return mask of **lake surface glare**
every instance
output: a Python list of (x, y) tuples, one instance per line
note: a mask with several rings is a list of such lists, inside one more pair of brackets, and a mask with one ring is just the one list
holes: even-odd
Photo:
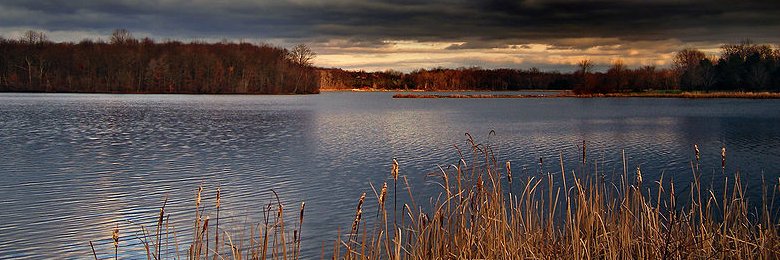
[[(716, 188), (722, 181), (720, 148), (727, 146), (727, 174), (743, 173), (751, 199), (760, 196), (761, 175), (772, 184), (780, 178), (780, 100), (615, 98), (485, 99), (393, 99), (391, 92), (328, 92), (318, 95), (292, 96), (192, 95), (16, 94), (0, 93), (0, 258), (31, 259), (52, 258), (83, 259), (91, 257), (90, 240), (102, 259), (113, 257), (111, 229), (120, 225), (120, 255), (129, 258), (147, 257), (137, 238), (139, 225), (153, 227), (165, 197), (169, 198), (166, 209), (185, 246), (195, 212), (195, 191), (200, 184), (204, 187), (203, 200), (211, 217), (217, 186), (223, 193), (220, 226), (240, 237), (242, 228), (262, 221), (263, 208), (274, 199), (270, 189), (277, 191), (293, 221), (301, 201), (306, 201), (306, 217), (302, 233), (302, 258), (319, 258), (324, 243), (326, 254), (331, 251), (338, 227), (349, 228), (359, 195), (367, 191), (370, 217), (375, 210), (371, 182), (377, 188), (390, 179), (391, 158), (398, 158), (401, 175), (406, 175), (419, 205), (427, 205), (428, 198), (441, 192), (436, 178), (427, 175), (458, 161), (457, 149), (467, 147), (465, 132), (474, 136), (477, 142), (492, 145), (499, 162), (511, 160), (514, 174), (521, 177), (538, 174), (540, 157), (546, 162), (541, 171), (559, 173), (558, 156), (562, 153), (568, 169), (577, 169), (583, 140), (587, 142), (589, 162), (598, 161), (600, 172), (613, 177), (622, 172), (621, 151), (625, 151), (630, 172), (640, 165), (646, 181), (656, 181), (661, 174), (674, 177), (677, 186), (690, 183), (694, 144), (700, 145), (703, 180)], [(409, 199), (399, 186), (399, 202)]]

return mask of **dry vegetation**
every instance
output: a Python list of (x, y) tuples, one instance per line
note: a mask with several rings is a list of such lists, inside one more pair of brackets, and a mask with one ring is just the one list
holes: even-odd
[[(440, 170), (436, 175), (442, 187), (441, 195), (431, 199), (433, 206), (425, 209), (415, 203), (410, 186), (404, 175), (399, 175), (399, 165), (394, 159), (390, 173), (393, 180), (392, 192), (387, 182), (378, 189), (371, 185), (374, 199), (367, 199), (365, 192), (359, 199), (348, 230), (340, 232), (330, 251), (334, 259), (556, 259), (580, 258), (585, 259), (685, 259), (689, 258), (776, 259), (780, 256), (779, 222), (773, 205), (775, 196), (780, 186), (763, 183), (763, 195), (759, 203), (749, 205), (739, 174), (727, 175), (725, 147), (721, 150), (724, 185), (713, 190), (702, 187), (698, 146), (694, 146), (695, 158), (691, 163), (691, 182), (685, 187), (677, 187), (672, 179), (663, 175), (657, 180), (643, 179), (641, 169), (630, 167), (623, 156), (623, 170), (618, 183), (607, 182), (598, 170), (598, 162), (588, 161), (583, 143), (581, 164), (576, 171), (564, 168), (564, 157), (560, 154), (560, 172), (513, 175), (511, 163), (497, 161), (490, 147), (476, 143), (469, 137), (469, 149), (456, 163)], [(301, 226), (304, 208), (302, 203), (298, 221), (285, 222), (281, 203), (269, 204), (266, 208), (265, 221), (254, 230), (248, 246), (235, 245), (229, 234), (210, 224), (209, 217), (202, 215), (199, 189), (196, 201), (196, 217), (193, 226), (196, 235), (176, 258), (289, 259), (299, 257)], [(159, 259), (161, 246), (168, 242), (168, 221), (162, 207), (156, 233), (146, 233), (144, 242), (148, 259)], [(393, 197), (392, 208), (388, 203), (389, 192), (396, 193), (399, 180), (412, 200), (400, 203)], [(366, 203), (377, 203), (377, 214), (364, 212)]]
[(401, 93), (393, 95), (393, 98), (540, 98), (554, 96), (560, 96), (558, 95), (552, 95), (548, 96), (542, 95), (521, 95), (499, 94), (410, 94)]
[(756, 99), (776, 99), (780, 98), (780, 93), (776, 92), (692, 92), (670, 93), (648, 92), (637, 92), (635, 93), (617, 93), (584, 95), (576, 95), (576, 97), (642, 97), (665, 98), (688, 98), (692, 99), (713, 98), (733, 98)]
[(618, 93), (596, 94), (576, 94), (569, 92), (560, 92), (562, 93), (547, 95), (524, 95), (520, 94), (516, 95), (504, 94), (413, 94), (401, 93), (393, 95), (393, 98), (600, 98), (609, 97), (613, 98), (630, 97), (661, 98), (679, 98), (698, 99), (721, 98), (765, 99), (780, 99), (780, 93), (776, 92), (681, 92), (677, 93), (657, 92), (634, 92)]

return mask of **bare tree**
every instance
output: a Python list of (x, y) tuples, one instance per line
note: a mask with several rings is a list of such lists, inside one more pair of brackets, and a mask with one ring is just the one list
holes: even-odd
[(134, 42), (135, 40), (130, 32), (126, 29), (115, 29), (112, 33), (111, 37), (110, 38), (110, 43), (113, 44), (126, 44)]
[(706, 55), (702, 52), (696, 49), (683, 49), (676, 54), (674, 58), (674, 68), (678, 73), (682, 73), (697, 68), (702, 60), (706, 59)]
[(21, 35), (19, 40), (24, 43), (31, 44), (36, 44), (43, 43), (48, 41), (48, 38), (45, 33), (32, 30), (28, 30)]
[(610, 87), (613, 87), (608, 91), (615, 91), (622, 92), (628, 83), (627, 74), (628, 70), (626, 66), (622, 60), (615, 60), (607, 72), (607, 76), (611, 79), (612, 83)]
[(582, 74), (586, 74), (591, 72), (594, 66), (591, 60), (587, 59), (584, 59), (578, 63), (578, 68), (579, 68), (578, 72)]
[(311, 48), (304, 44), (298, 44), (291, 49), (289, 53), (290, 59), (294, 62), (301, 65), (308, 66), (312, 65), (311, 61), (316, 57), (316, 54)]
[(706, 55), (702, 52), (696, 49), (684, 49), (676, 53), (674, 60), (674, 70), (680, 81), (680, 86), (684, 89), (700, 89), (704, 84), (703, 72), (701, 66), (702, 61), (706, 60)]

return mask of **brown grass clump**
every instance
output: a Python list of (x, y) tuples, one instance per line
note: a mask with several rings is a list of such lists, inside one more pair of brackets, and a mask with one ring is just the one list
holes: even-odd
[(564, 91), (557, 94), (547, 95), (520, 95), (498, 94), (411, 94), (401, 93), (393, 95), (393, 98), (620, 98), (629, 97), (634, 98), (638, 97), (651, 98), (676, 98), (699, 99), (722, 98), (762, 99), (780, 99), (780, 93), (776, 92), (685, 92), (677, 93), (655, 92), (650, 91), (646, 92), (638, 92), (595, 94), (576, 94)]
[[(146, 258), (150, 260), (165, 259), (300, 259), (301, 235), (301, 229), (304, 221), (305, 203), (301, 202), (297, 223), (285, 223), (283, 206), (276, 192), (271, 190), (275, 198), (275, 202), (267, 204), (263, 212), (264, 222), (256, 226), (248, 227), (251, 233), (250, 237), (234, 242), (232, 233), (219, 228), (219, 213), (222, 193), (220, 188), (217, 189), (214, 207), (216, 212), (216, 218), (212, 220), (206, 212), (206, 207), (202, 205), (202, 187), (198, 187), (195, 197), (195, 215), (192, 236), (192, 240), (187, 244), (180, 244), (175, 230), (169, 222), (170, 215), (165, 212), (167, 197), (161, 208), (154, 231), (137, 224), (139, 231), (134, 235), (129, 235), (129, 239), (138, 239), (145, 250)], [(112, 230), (113, 250), (113, 260), (121, 257), (118, 253), (121, 246), (119, 229), (118, 225)], [(95, 251), (94, 244), (90, 241), (90, 245), (94, 259), (101, 259)], [(188, 249), (185, 256), (179, 249), (181, 245)], [(249, 241), (249, 245), (244, 245), (242, 241)], [(286, 226), (293, 227), (291, 231)], [(217, 225), (210, 225), (212, 221)], [(293, 239), (289, 240), (290, 235)]]
[(457, 98), (461, 99), (466, 98), (476, 98), (480, 99), (489, 98), (534, 98), (553, 97), (557, 97), (560, 95), (522, 95), (500, 94), (406, 94), (400, 93), (393, 95), (393, 98)]
[(618, 93), (596, 94), (582, 94), (578, 95), (572, 94), (564, 95), (560, 95), (560, 97), (579, 97), (583, 98), (606, 97), (638, 97), (661, 98), (676, 98), (699, 99), (724, 98), (760, 99), (780, 99), (780, 93), (776, 92), (688, 92), (674, 93), (652, 92), (631, 92), (629, 93)]
[[(469, 165), (464, 157), (451, 167), (441, 169), (439, 173), (443, 190), (439, 198), (432, 198), (434, 205), (427, 210), (410, 208), (404, 204), (402, 224), (396, 228), (388, 229), (387, 220), (379, 213), (373, 230), (363, 232), (360, 238), (352, 236), (346, 241), (342, 241), (333, 249), (338, 259), (543, 259), (622, 259), (741, 258), (777, 259), (780, 255), (780, 238), (778, 234), (778, 218), (772, 214), (773, 197), (780, 187), (776, 185), (771, 189), (764, 188), (763, 200), (758, 210), (750, 212), (739, 173), (732, 178), (724, 176), (725, 182), (719, 197), (714, 190), (702, 190), (699, 170), (693, 169), (693, 180), (685, 190), (675, 186), (674, 182), (664, 176), (651, 183), (644, 180), (639, 166), (631, 177), (624, 160), (624, 171), (619, 184), (611, 184), (598, 177), (600, 173), (579, 173), (565, 170), (562, 155), (559, 172), (527, 176), (519, 181), (519, 191), (506, 193), (503, 188), (510, 186), (511, 163), (497, 163), (490, 147), (472, 143), (472, 159)], [(377, 200), (382, 204), (382, 195)]]
[[(644, 178), (640, 166), (630, 172), (623, 152), (623, 171), (618, 183), (607, 182), (601, 172), (596, 171), (597, 162), (593, 159), (593, 169), (586, 166), (585, 143), (582, 148), (582, 165), (577, 172), (565, 168), (562, 153), (559, 159), (560, 170), (553, 173), (544, 172), (541, 157), (539, 171), (531, 174), (512, 174), (511, 163), (498, 161), (489, 146), (476, 143), (469, 135), (469, 154), (460, 158), (455, 164), (440, 169), (435, 175), (442, 187), (439, 197), (431, 198), (432, 207), (424, 208), (416, 204), (406, 177), (399, 174), (399, 163), (394, 159), (390, 173), (395, 185), (400, 177), (408, 192), (410, 200), (397, 211), (393, 205), (393, 221), (388, 221), (388, 183), (384, 183), (378, 191), (371, 185), (377, 204), (377, 211), (373, 219), (364, 215), (365, 192), (360, 197), (348, 232), (333, 242), (332, 259), (662, 259), (698, 258), (703, 259), (780, 259), (780, 222), (773, 207), (775, 194), (780, 191), (780, 186), (763, 184), (761, 203), (749, 205), (739, 173), (731, 177), (725, 175), (725, 147), (722, 148), (723, 186), (717, 191), (701, 188), (698, 145), (694, 145), (695, 162), (691, 162), (692, 180), (685, 188), (676, 187), (673, 180), (663, 175), (655, 182)], [(284, 207), (273, 190), (275, 201), (264, 206), (264, 222), (253, 228), (249, 238), (235, 241), (249, 241), (249, 245), (235, 244), (231, 234), (211, 223), (201, 200), (202, 187), (196, 193), (193, 237), (182, 257), (173, 227), (169, 223), (163, 202), (154, 233), (141, 226), (142, 234), (137, 237), (143, 244), (148, 259), (300, 259), (301, 236), (305, 205), (301, 203), (297, 223), (284, 221)], [(115, 259), (118, 255), (120, 238), (118, 226), (112, 232)], [(215, 208), (219, 211), (221, 192), (219, 188)], [(219, 213), (213, 221), (218, 224)]]

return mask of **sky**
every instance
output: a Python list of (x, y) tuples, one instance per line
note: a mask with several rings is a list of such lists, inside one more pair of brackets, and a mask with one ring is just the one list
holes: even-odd
[(618, 60), (630, 67), (650, 65), (661, 67), (669, 66), (675, 52), (685, 48), (698, 48), (710, 55), (717, 55), (721, 45), (749, 39), (756, 43), (779, 44), (780, 38), (780, 1), (699, 0), (578, 0), (429, 0), (425, 1), (395, 0), (121, 0), (109, 1), (87, 0), (0, 0), (0, 37), (15, 38), (29, 29), (45, 32), (52, 41), (80, 41), (84, 39), (106, 39), (115, 28), (126, 28), (137, 37), (150, 37), (157, 40), (208, 41), (214, 42), (223, 40), (264, 43), (287, 48), (299, 43), (305, 43), (318, 53), (314, 61), (316, 66), (372, 71), (397, 70), (406, 72), (421, 68), (445, 67), (449, 68), (468, 67), (528, 69), (534, 67), (547, 71), (571, 71), (580, 60), (589, 59), (602, 68)]

